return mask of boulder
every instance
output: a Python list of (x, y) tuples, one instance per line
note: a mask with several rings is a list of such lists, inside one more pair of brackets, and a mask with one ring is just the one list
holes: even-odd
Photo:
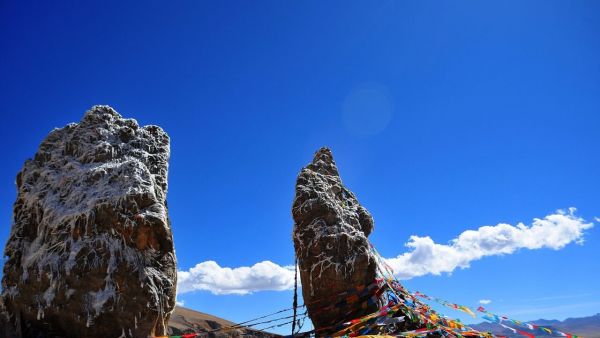
[[(331, 152), (328, 148), (321, 148), (316, 153), (312, 162), (301, 170), (297, 180), (292, 211), (294, 222), (293, 239), (302, 285), (302, 293), (310, 317), (316, 328), (325, 328), (369, 313), (377, 309), (376, 303), (362, 308), (360, 304), (345, 303), (341, 294), (349, 290), (356, 290), (373, 283), (376, 277), (376, 263), (367, 238), (374, 228), (374, 221), (370, 214), (359, 202), (356, 197), (342, 182)], [(324, 308), (332, 304), (338, 305), (328, 308)]]
[(0, 319), (5, 318), (5, 332), (12, 337), (128, 337), (143, 337), (166, 334), (167, 324), (175, 305), (176, 261), (166, 201), (168, 161), (170, 154), (170, 137), (158, 126), (140, 127), (135, 120), (123, 118), (109, 106), (94, 106), (80, 121), (52, 131), (41, 144), (33, 159), (27, 160), (16, 178), (17, 192), (11, 232), (3, 254), (7, 257), (3, 272), (1, 297), (5, 308)]

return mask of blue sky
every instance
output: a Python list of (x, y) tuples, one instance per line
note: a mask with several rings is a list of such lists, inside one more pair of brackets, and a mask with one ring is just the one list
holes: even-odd
[[(180, 2), (168, 5), (160, 2), (36, 3), (25, 1), (0, 3), (0, 114), (0, 136), (4, 154), (0, 174), (0, 243), (7, 240), (16, 191), (14, 183), (16, 173), (51, 129), (76, 121), (94, 104), (109, 104), (126, 117), (134, 117), (142, 124), (158, 124), (171, 135), (172, 147), (168, 199), (180, 271), (187, 271), (199, 263), (213, 260), (221, 267), (239, 268), (270, 260), (275, 275), (293, 262), (291, 206), (296, 175), (322, 144), (331, 147), (344, 181), (375, 217), (376, 229), (371, 238), (384, 257), (392, 258), (412, 251), (405, 245), (414, 234), (445, 245), (465, 231), (500, 223), (531, 225), (534, 220), (575, 206), (578, 225), (596, 223), (554, 249), (556, 242), (542, 241), (539, 250), (516, 244), (512, 253), (468, 261), (470, 267), (439, 275), (426, 274), (404, 282), (409, 288), (473, 307), (482, 299), (490, 299), (489, 310), (527, 320), (589, 315), (600, 312), (599, 222), (600, 156), (600, 3), (592, 1), (412, 2), (393, 1), (329, 2), (260, 1)], [(291, 291), (258, 291), (245, 295), (216, 295), (205, 289), (179, 295), (187, 307), (239, 321), (291, 305)], [(269, 286), (272, 281), (259, 279), (251, 282)], [(463, 317), (446, 309), (447, 315)], [(273, 275), (279, 282), (288, 277)]]

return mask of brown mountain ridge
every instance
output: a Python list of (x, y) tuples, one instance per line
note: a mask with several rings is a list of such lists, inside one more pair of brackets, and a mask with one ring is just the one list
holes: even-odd
[(180, 306), (176, 306), (174, 311), (171, 316), (168, 325), (168, 329), (169, 335), (178, 335), (188, 333), (208, 332), (208, 337), (222, 338), (231, 337), (281, 337), (280, 335), (253, 329), (235, 327), (236, 323), (230, 321), (222, 318)]

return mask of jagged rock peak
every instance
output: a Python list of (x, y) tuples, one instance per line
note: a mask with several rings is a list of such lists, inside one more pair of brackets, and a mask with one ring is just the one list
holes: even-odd
[(370, 214), (358, 201), (355, 195), (343, 185), (330, 148), (321, 148), (316, 153), (312, 162), (300, 171), (296, 184), (296, 192), (292, 208), (294, 222), (293, 235), (294, 245), (303, 287), (302, 292), (309, 314), (316, 328), (330, 326), (375, 309), (371, 307), (363, 309), (350, 306), (324, 311), (317, 300), (330, 299), (343, 292), (372, 283), (376, 277), (376, 264), (367, 237), (373, 231), (374, 223)]
[(313, 160), (307, 167), (309, 169), (324, 175), (339, 176), (338, 169), (334, 160), (333, 155), (330, 149), (326, 147), (321, 147), (315, 154)]
[(4, 252), (7, 257), (2, 282), (2, 298), (5, 308), (4, 317), (9, 316), (5, 337), (146, 337), (151, 334), (164, 336), (169, 316), (175, 305), (176, 262), (166, 200), (170, 137), (158, 126), (140, 127), (134, 119), (125, 119), (109, 106), (95, 106), (86, 112), (81, 121), (53, 130), (41, 144), (33, 159), (27, 160), (17, 176), (17, 199), (14, 205), (13, 226)]

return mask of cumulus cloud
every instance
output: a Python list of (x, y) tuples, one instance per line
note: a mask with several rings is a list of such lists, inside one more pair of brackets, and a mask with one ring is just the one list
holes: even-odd
[(279, 291), (291, 289), (294, 284), (294, 266), (280, 266), (270, 261), (265, 261), (257, 263), (250, 267), (242, 267), (232, 268), (219, 266), (215, 261), (207, 261), (198, 264), (187, 271), (178, 271), (178, 293), (180, 294), (197, 290), (204, 290), (209, 291), (215, 294), (248, 294), (257, 291), (261, 291), (272, 290)]
[(571, 208), (567, 211), (558, 211), (541, 219), (535, 218), (530, 226), (520, 223), (515, 226), (503, 223), (492, 226), (483, 226), (475, 230), (466, 230), (447, 244), (437, 244), (428, 236), (423, 237), (411, 236), (409, 242), (405, 244), (411, 251), (385, 261), (393, 268), (398, 278), (407, 279), (428, 274), (439, 275), (443, 273), (450, 273), (458, 268), (464, 269), (469, 267), (471, 262), (475, 261), (487, 256), (511, 254), (520, 249), (534, 249), (547, 248), (558, 250), (570, 243), (582, 244), (584, 231), (593, 227), (593, 223), (588, 223), (583, 219), (575, 215), (575, 208)]
[(183, 300), (176, 300), (176, 305), (182, 307), (185, 305), (185, 301)]
[[(438, 275), (452, 272), (458, 268), (464, 269), (469, 267), (472, 262), (487, 256), (511, 254), (520, 249), (537, 249), (546, 248), (558, 250), (571, 243), (583, 244), (584, 230), (592, 228), (593, 224), (575, 215), (575, 207), (565, 211), (560, 210), (541, 219), (535, 218), (529, 227), (522, 223), (515, 225), (502, 223), (492, 226), (483, 226), (475, 230), (467, 230), (446, 244), (438, 244), (430, 237), (411, 236), (406, 246), (410, 251), (385, 261), (394, 269), (397, 278), (408, 279), (429, 274)], [(249, 267), (228, 268), (219, 266), (215, 261), (205, 261), (186, 271), (178, 271), (178, 294), (199, 290), (209, 291), (215, 294), (248, 294), (253, 292), (271, 290), (280, 291), (294, 288), (294, 266), (279, 266), (271, 261), (264, 261)], [(479, 302), (483, 304), (490, 301), (484, 299)]]
[(483, 305), (486, 305), (491, 303), (491, 300), (487, 299), (483, 299), (479, 300), (479, 303)]

